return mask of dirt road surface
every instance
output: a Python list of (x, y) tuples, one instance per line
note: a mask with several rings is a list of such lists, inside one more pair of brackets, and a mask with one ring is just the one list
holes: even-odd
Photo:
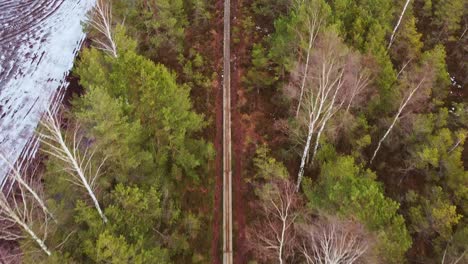
[(230, 0), (225, 0), (224, 5), (224, 27), (223, 50), (223, 264), (233, 264), (232, 216), (232, 158), (231, 147), (231, 93), (230, 86), (231, 82), (230, 55), (230, 25), (231, 21), (230, 16)]

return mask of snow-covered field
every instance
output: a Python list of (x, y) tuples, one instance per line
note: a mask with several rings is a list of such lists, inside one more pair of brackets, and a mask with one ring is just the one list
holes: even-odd
[[(31, 140), (40, 118), (45, 109), (56, 104), (67, 84), (65, 78), (72, 67), (75, 56), (84, 38), (82, 23), (95, 0), (0, 0), (0, 152), (13, 162), (23, 155), (34, 155), (36, 144)], [(10, 168), (0, 158), (0, 184), (4, 182), (4, 177)]]

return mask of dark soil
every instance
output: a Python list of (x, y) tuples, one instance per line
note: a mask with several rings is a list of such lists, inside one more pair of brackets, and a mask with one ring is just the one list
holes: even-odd
[[(246, 183), (243, 178), (245, 153), (245, 127), (242, 121), (241, 106), (243, 90), (242, 83), (243, 68), (241, 64), (244, 60), (246, 53), (246, 46), (245, 39), (240, 37), (240, 42), (232, 47), (231, 57), (233, 66), (232, 70), (231, 87), (232, 123), (233, 143), (233, 177), (232, 181), (233, 185), (233, 205), (234, 257), (234, 263), (241, 264), (246, 263), (248, 259), (247, 254), (245, 230), (246, 230), (246, 211), (247, 207), (244, 199), (246, 187)], [(234, 0), (232, 5), (231, 18), (233, 27), (239, 27), (242, 20), (242, 0)]]
[[(215, 175), (214, 173), (215, 183), (213, 209), (212, 242), (211, 240), (211, 264), (221, 264), (221, 252), (220, 237), (222, 213), (222, 189), (223, 185), (222, 176), (222, 170), (223, 164), (222, 155), (223, 151), (222, 142), (223, 130), (222, 87), (221, 74), (213, 83), (213, 92), (215, 100), (215, 134), (214, 145), (216, 153), (215, 160)], [(218, 73), (222, 72), (223, 53), (222, 49), (223, 33), (223, 0), (217, 0), (215, 4), (217, 12), (216, 13), (213, 20), (214, 27), (212, 49), (213, 47), (214, 70)]]

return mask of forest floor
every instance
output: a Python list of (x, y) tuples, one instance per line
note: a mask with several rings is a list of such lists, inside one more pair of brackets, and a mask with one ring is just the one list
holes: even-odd
[[(213, 92), (215, 100), (215, 134), (214, 145), (216, 154), (215, 157), (215, 169), (214, 173), (215, 183), (213, 207), (213, 222), (212, 229), (211, 252), (211, 264), (221, 264), (220, 245), (220, 237), (222, 212), (221, 208), (222, 190), (223, 183), (222, 178), (223, 159), (222, 155), (223, 151), (222, 145), (223, 127), (222, 90), (221, 74), (217, 77), (213, 82)], [(223, 0), (217, 0), (215, 5), (217, 11), (213, 19), (214, 27), (212, 31), (213, 38), (212, 40), (214, 67), (215, 72), (220, 73), (222, 72), (223, 52), (222, 48), (223, 24)]]
[[(240, 111), (240, 103), (243, 99), (242, 77), (245, 72), (241, 64), (246, 54), (246, 46), (245, 39), (240, 36), (238, 45), (232, 45), (231, 57), (233, 65), (231, 79), (231, 92), (233, 140), (233, 177), (232, 181), (233, 201), (234, 259), (234, 263), (239, 264), (247, 263), (247, 252), (245, 236), (247, 207), (244, 199), (246, 186), (243, 176), (244, 169), (245, 149), (245, 127), (242, 121), (242, 115)], [(242, 0), (234, 0), (231, 11), (231, 19), (233, 26), (239, 28), (242, 20)]]

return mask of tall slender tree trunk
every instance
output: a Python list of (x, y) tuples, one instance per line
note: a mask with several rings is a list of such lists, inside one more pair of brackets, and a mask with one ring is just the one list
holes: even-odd
[(342, 86), (342, 82), (340, 81), (339, 81), (337, 89), (336, 89), (329, 107), (322, 122), (321, 126), (317, 134), (316, 140), (313, 152), (311, 158), (311, 162), (314, 160), (318, 147), (320, 139), (327, 122), (334, 114), (337, 111), (341, 108), (344, 102), (345, 101), (340, 102), (342, 103), (334, 109), (335, 101), (336, 101), (336, 97), (339, 91)]
[[(8, 217), (10, 222), (11, 221), (12, 221), (20, 226), (32, 239), (41, 249), (45, 253), (50, 257), (51, 253), (47, 246), (45, 244), (43, 240), (39, 238), (36, 234), (31, 228), (22, 218), (22, 216), (18, 215), (14, 208), (11, 207), (8, 203), (7, 198), (3, 195), (5, 194), (0, 194), (1, 195), (0, 202), (0, 206), (4, 211), (4, 212)], [(21, 209), (21, 211), (26, 211), (22, 209)], [(24, 195), (26, 194), (21, 194)]]
[(309, 151), (311, 143), (314, 130), (315, 122), (314, 123), (312, 119), (313, 117), (314, 116), (310, 115), (310, 120), (308, 128), (308, 134), (305, 147), (304, 148), (301, 160), (300, 168), (299, 171), (296, 186), (296, 191), (300, 190), (300, 186), (304, 173), (306, 161)]
[(18, 224), (23, 227), (23, 228), (37, 244), (46, 255), (50, 256), (51, 254), (50, 250), (48, 248), (45, 244), (43, 240), (38, 237), (35, 233), (27, 224), (22, 221), (18, 219)]
[[(91, 161), (92, 155), (89, 157), (86, 156), (86, 151), (83, 157), (80, 157), (79, 150), (79, 143), (76, 139), (77, 129), (75, 132), (72, 144), (72, 147), (68, 147), (63, 136), (62, 135), (60, 123), (54, 115), (49, 111), (47, 111), (45, 119), (42, 123), (50, 135), (41, 134), (41, 142), (50, 147), (52, 151), (45, 150), (44, 152), (49, 154), (65, 162), (68, 170), (70, 170), (72, 177), (77, 177), (79, 180), (79, 185), (84, 187), (92, 200), (97, 211), (104, 223), (107, 223), (108, 221), (101, 208), (91, 185), (92, 185), (99, 172), (99, 167), (93, 179), (88, 180), (85, 174), (87, 167)], [(89, 159), (87, 162), (83, 162), (87, 157)], [(83, 163), (86, 166), (82, 167)]]
[(422, 78), (422, 79), (417, 86), (413, 89), (405, 100), (404, 100), (400, 106), (398, 111), (393, 120), (391, 124), (382, 138), (379, 140), (377, 148), (376, 148), (370, 161), (371, 165), (378, 152), (383, 142), (389, 134), (399, 119), (402, 112), (415, 93), (419, 88), (425, 79), (426, 78)]
[(282, 218), (282, 228), (281, 237), (279, 242), (279, 246), (278, 259), (280, 264), (283, 264), (283, 254), (284, 240), (286, 228), (286, 219)]
[(411, 0), (407, 0), (404, 6), (397, 23), (394, 28), (388, 45), (387, 50), (390, 49), (391, 46), (394, 40), (395, 35), (401, 23), (403, 17)]
[(52, 213), (49, 211), (44, 202), (39, 196), (23, 178), (19, 171), (13, 164), (9, 162), (4, 155), (0, 153), (0, 158), (4, 160), (10, 168), (12, 172), (12, 175), (15, 181), (16, 181), (22, 186), (27, 189), (45, 213), (49, 215), (54, 221), (55, 222), (57, 222)]
[(67, 156), (67, 157), (72, 164), (73, 168), (78, 175), (81, 180), (83, 185), (87, 191), (93, 202), (95, 207), (104, 222), (105, 223), (109, 222), (108, 221), (102, 210), (96, 197), (88, 181), (85, 176), (83, 171), (78, 163), (76, 159), (70, 151), (69, 149), (62, 138), (61, 137), (60, 143), (59, 141), (61, 147)]
[(311, 31), (309, 35), (309, 40), (307, 54), (306, 58), (306, 62), (304, 72), (301, 84), (301, 90), (298, 104), (296, 112), (296, 117), (298, 117), (301, 105), (304, 92), (304, 89), (306, 82), (308, 71), (310, 56), (310, 52), (312, 47), (314, 36), (313, 31)]

